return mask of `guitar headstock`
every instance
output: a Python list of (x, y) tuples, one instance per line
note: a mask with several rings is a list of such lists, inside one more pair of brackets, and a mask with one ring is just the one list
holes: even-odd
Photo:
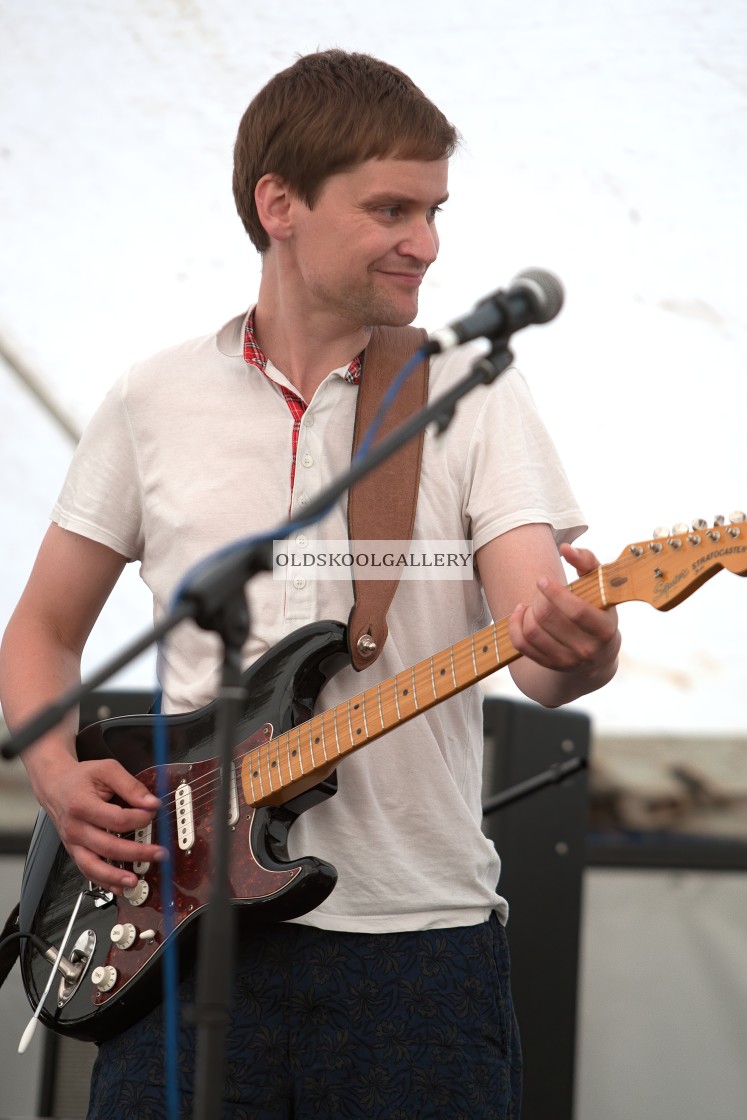
[(719, 570), (724, 569), (743, 576), (747, 574), (747, 516), (741, 512), (733, 512), (729, 518), (717, 517), (711, 526), (701, 520), (694, 521), (691, 528), (677, 524), (671, 531), (658, 529), (652, 539), (629, 545), (612, 564), (600, 568), (600, 578), (603, 582), (603, 596), (607, 606), (635, 600), (646, 601), (659, 610), (667, 610), (679, 604)]

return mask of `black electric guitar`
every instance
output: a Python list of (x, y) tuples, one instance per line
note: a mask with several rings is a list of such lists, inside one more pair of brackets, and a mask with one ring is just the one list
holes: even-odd
[[(139, 885), (119, 898), (91, 888), (68, 856), (46, 814), (38, 815), (23, 879), (19, 927), (49, 944), (46, 957), (26, 939), (21, 952), (21, 971), (26, 994), (45, 1026), (72, 1037), (100, 1041), (132, 1024), (160, 1001), (160, 960), (167, 942), (178, 935), (181, 960), (210, 894), (215, 830), (228, 824), (231, 830), (230, 893), (236, 903), (255, 921), (288, 919), (316, 908), (333, 890), (337, 876), (333, 866), (312, 856), (291, 862), (287, 852), (288, 832), (299, 814), (335, 792), (334, 767), (342, 758), (518, 658), (505, 618), (324, 713), (312, 714), (320, 687), (347, 662), (345, 626), (324, 621), (297, 630), (256, 663), (243, 677), (248, 701), (237, 731), (228, 822), (215, 820), (219, 778), (214, 739), (217, 710), (215, 702), (192, 714), (162, 718), (170, 763), (159, 771), (152, 765), (158, 716), (117, 717), (86, 727), (76, 741), (81, 760), (115, 756), (153, 792), (166, 793), (162, 815), (171, 836), (170, 887), (161, 879), (161, 866), (134, 863)], [(628, 546), (617, 560), (575, 580), (570, 590), (597, 607), (607, 608), (633, 600), (646, 601), (659, 610), (672, 609), (720, 569), (747, 575), (747, 520), (735, 513), (730, 523), (696, 523), (694, 528)], [(63, 957), (50, 984), (50, 962), (58, 952)], [(135, 840), (150, 841), (150, 827), (135, 834)]]

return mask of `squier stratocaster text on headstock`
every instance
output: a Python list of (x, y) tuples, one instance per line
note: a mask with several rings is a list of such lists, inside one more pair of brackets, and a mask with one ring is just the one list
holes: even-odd
[(629, 545), (613, 563), (602, 566), (595, 575), (598, 580), (599, 592), (598, 605), (610, 606), (634, 600), (647, 602), (658, 610), (668, 610), (679, 604), (722, 568), (742, 576), (747, 574), (747, 517), (742, 511), (731, 513), (729, 519), (717, 516), (711, 526), (701, 520), (694, 521), (691, 528), (678, 524), (670, 531), (663, 529), (656, 530), (653, 539)]

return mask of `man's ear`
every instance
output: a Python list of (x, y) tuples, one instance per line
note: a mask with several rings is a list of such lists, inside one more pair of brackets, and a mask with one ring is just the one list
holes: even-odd
[(260, 178), (255, 189), (255, 201), (260, 222), (270, 238), (277, 240), (286, 240), (290, 235), (292, 200), (291, 192), (285, 182), (275, 174), (269, 173)]

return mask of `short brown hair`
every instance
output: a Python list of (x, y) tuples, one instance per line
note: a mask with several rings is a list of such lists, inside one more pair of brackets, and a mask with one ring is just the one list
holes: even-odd
[(402, 158), (428, 161), (449, 158), (459, 143), (459, 133), (403, 71), (365, 54), (331, 50), (305, 56), (270, 80), (250, 103), (240, 123), (234, 153), (233, 190), (238, 213), (254, 245), (263, 253), (270, 245), (269, 237), (259, 221), (254, 196), (256, 185), (263, 174), (276, 173), (307, 206), (312, 207), (326, 178), (372, 158)]

